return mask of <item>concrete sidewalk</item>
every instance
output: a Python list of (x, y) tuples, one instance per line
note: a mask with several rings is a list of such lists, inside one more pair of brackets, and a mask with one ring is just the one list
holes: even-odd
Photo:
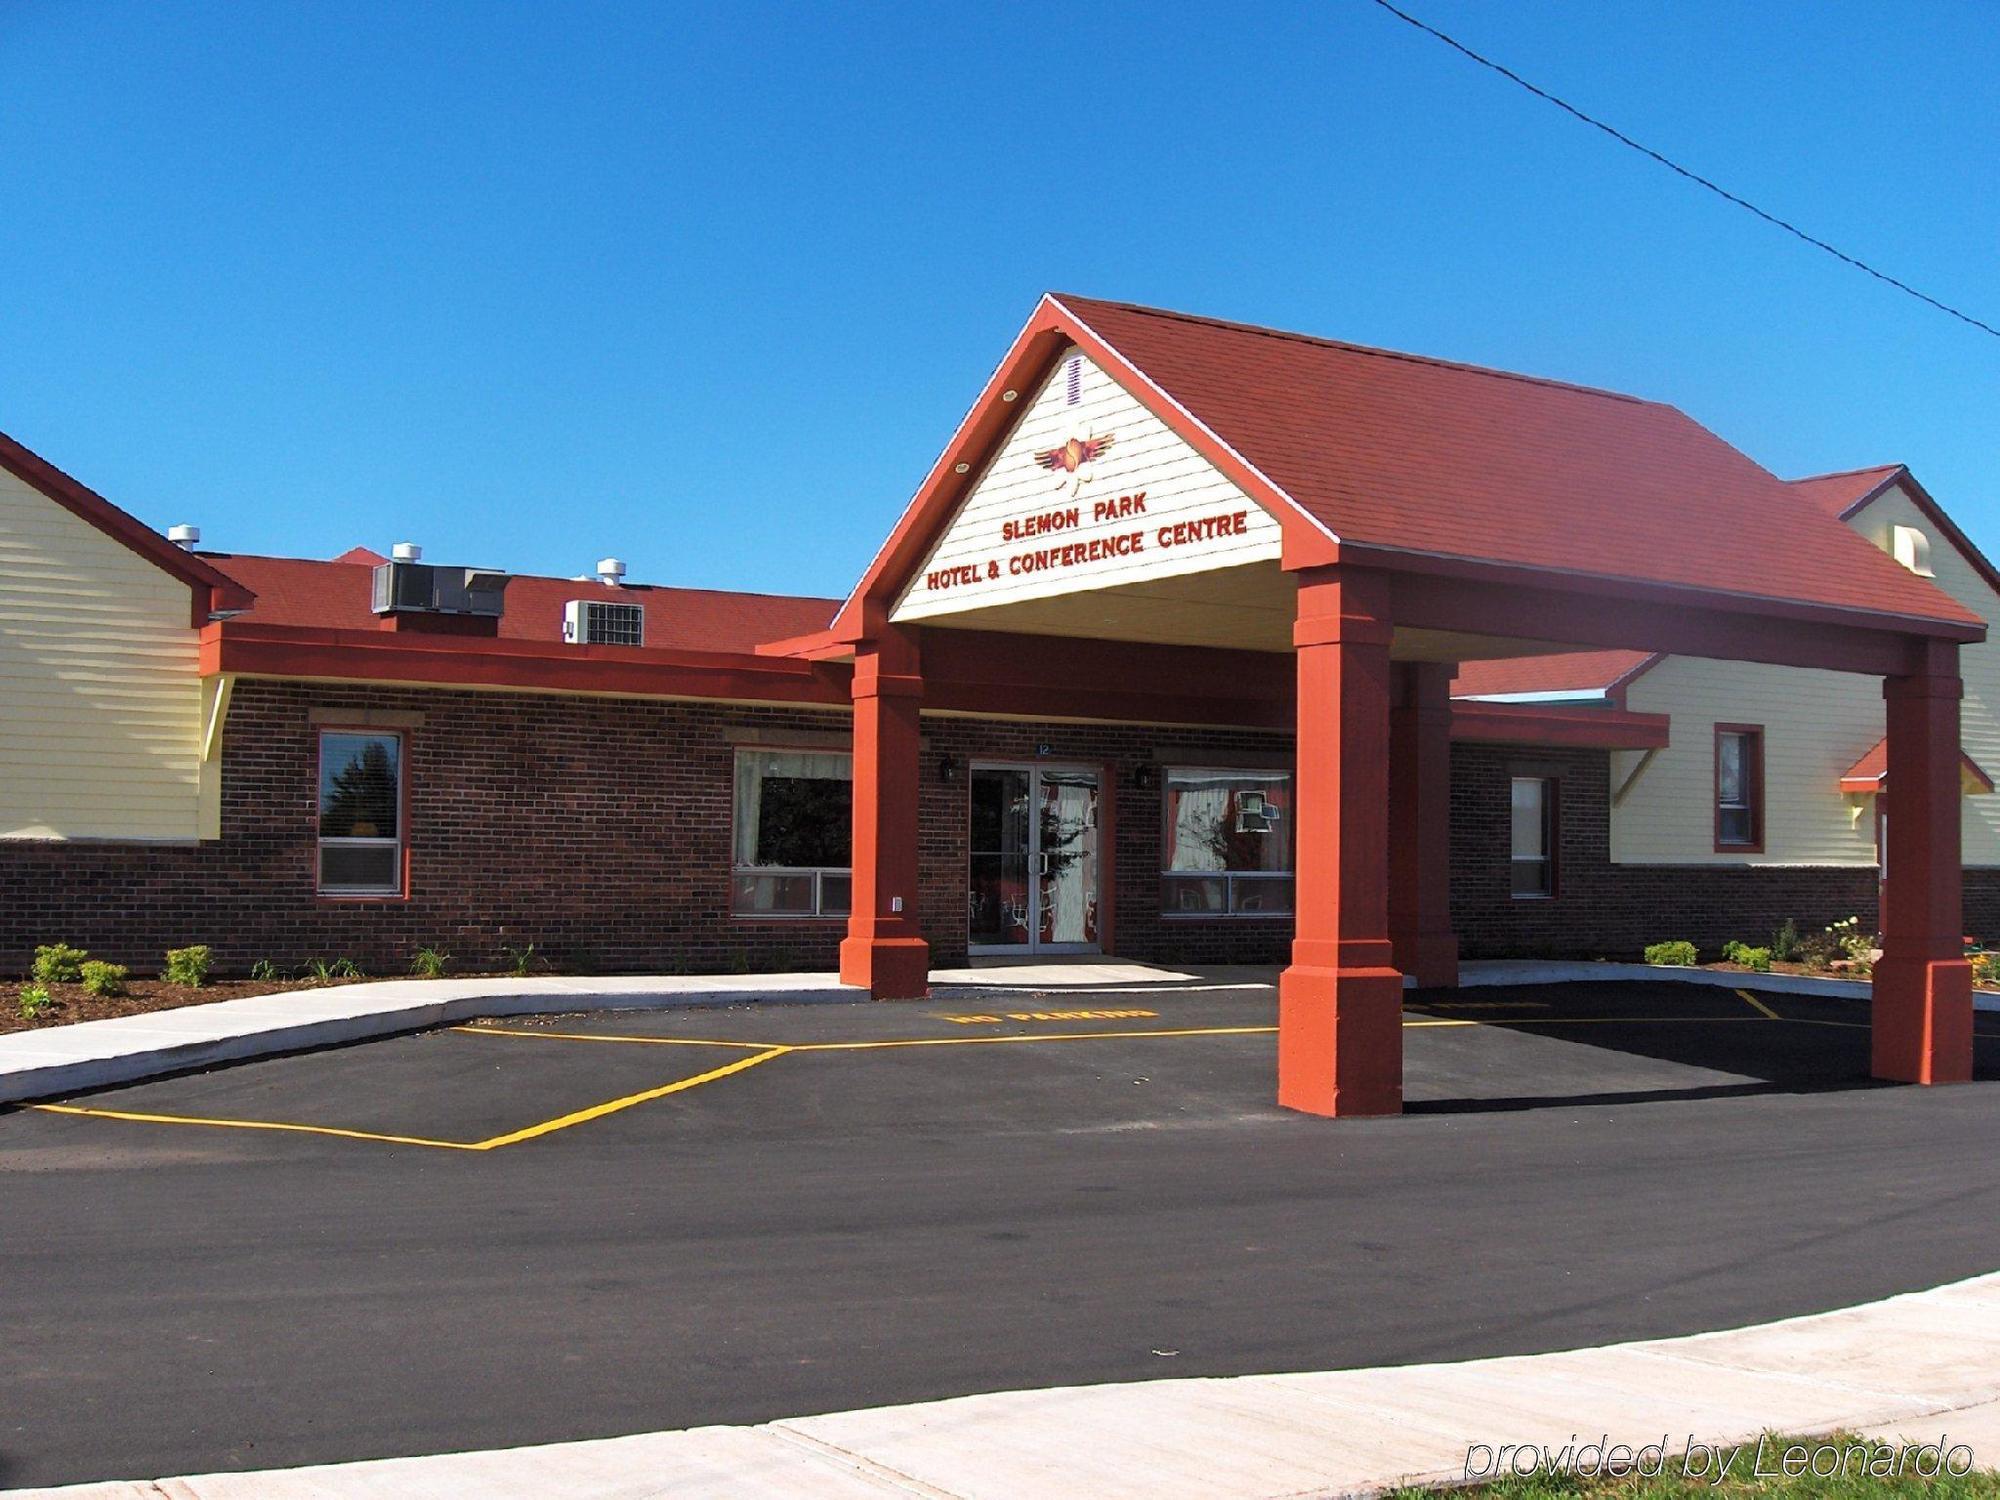
[(1863, 1306), (1741, 1330), (1543, 1355), (1435, 1365), (1022, 1391), (776, 1421), (487, 1452), (9, 1493), (86, 1500), (409, 1500), (423, 1497), (528, 1500), (556, 1494), (588, 1500), (794, 1496), (825, 1500), (926, 1496), (939, 1500), (1259, 1500), (1366, 1493), (1399, 1484), (1462, 1481), (1474, 1445), (1665, 1444), (1675, 1455), (1695, 1441), (1735, 1445), (1772, 1430), (1798, 1435), (1852, 1429), (1909, 1441), (1969, 1445), (1979, 1467), (2000, 1465), (2000, 1274)]
[(480, 1018), (605, 1009), (637, 1009), (745, 1003), (762, 999), (788, 1002), (866, 1000), (866, 990), (841, 984), (829, 973), (724, 976), (546, 977), (375, 981), (208, 1003), (137, 1015), (0, 1035), (0, 1103), (58, 1096), (183, 1070), (396, 1034)]

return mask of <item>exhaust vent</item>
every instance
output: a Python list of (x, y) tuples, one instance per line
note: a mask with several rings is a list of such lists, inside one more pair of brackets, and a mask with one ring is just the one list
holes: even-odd
[(612, 557), (599, 560), (596, 566), (596, 574), (599, 581), (610, 586), (621, 586), (627, 573), (627, 565), (620, 559)]
[(564, 639), (567, 643), (581, 645), (616, 645), (638, 647), (644, 645), (644, 608), (641, 604), (596, 600), (572, 600), (565, 605)]
[(198, 526), (182, 524), (171, 527), (167, 534), (168, 540), (177, 547), (187, 551), (193, 551), (200, 541), (202, 535)]

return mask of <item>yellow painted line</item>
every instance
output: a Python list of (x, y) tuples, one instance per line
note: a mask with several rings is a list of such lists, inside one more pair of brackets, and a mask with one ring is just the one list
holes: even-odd
[(1763, 1016), (1771, 1020), (1783, 1020), (1781, 1016), (1747, 990), (1739, 989), (1734, 992), (1753, 1007)]
[(195, 1126), (322, 1135), (350, 1139), (410, 1145), (452, 1150), (477, 1150), (485, 1148), (476, 1143), (450, 1141), (296, 1123), (156, 1114), (44, 1103), (26, 1106), (32, 1109), (59, 1114), (145, 1123)]
[(1227, 1027), (1035, 1034), (981, 1035), (934, 1038), (800, 1044), (789, 1050), (800, 1052), (859, 1051), (895, 1048), (1079, 1041), (1101, 1039), (1276, 1034), (1276, 1026)]
[(479, 1142), (474, 1149), (486, 1150), (509, 1146), (604, 1117), (614, 1113), (747, 1070), (794, 1049), (775, 1045), (762, 1052), (732, 1062), (702, 1074), (583, 1109), (552, 1120)]
[(774, 1045), (761, 1052), (687, 1078), (580, 1110), (518, 1130), (474, 1142), (444, 1140), (300, 1123), (200, 1117), (122, 1111), (56, 1104), (35, 1104), (26, 1107), (58, 1114), (147, 1123), (309, 1134), (348, 1139), (463, 1151), (487, 1151), (505, 1147), (572, 1127), (747, 1070), (793, 1049)]
[(575, 1041), (601, 1041), (657, 1045), (715, 1047), (754, 1051), (783, 1045), (762, 1041), (737, 1041), (592, 1033), (569, 1033), (535, 1029), (510, 1028), (486, 1025), (466, 1025), (450, 1028), (466, 1034)]

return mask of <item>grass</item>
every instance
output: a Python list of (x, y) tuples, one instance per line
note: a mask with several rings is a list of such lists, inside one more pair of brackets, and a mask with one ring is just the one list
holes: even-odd
[[(1689, 1465), (1687, 1448), (1670, 1445), (1656, 1473), (1535, 1472), (1451, 1487), (1448, 1494), (1506, 1500), (1608, 1500), (1612, 1496), (1643, 1500), (1692, 1500), (1696, 1497), (1784, 1496), (1823, 1500), (1904, 1495), (1932, 1500), (1959, 1500), (1963, 1497), (2000, 1497), (2000, 1473), (1987, 1467), (1958, 1476), (1939, 1466), (1948, 1460), (1952, 1470), (1980, 1461), (1966, 1446), (1893, 1445), (1845, 1434), (1809, 1438), (1769, 1434), (1759, 1441), (1718, 1447), (1728, 1466), (1718, 1480), (1713, 1449), (1694, 1448), (1697, 1463)], [(1439, 1492), (1413, 1488), (1392, 1492), (1397, 1500), (1434, 1499)], [(1476, 1476), (1482, 1466), (1504, 1468), (1506, 1461), (1481, 1458), (1467, 1467)]]

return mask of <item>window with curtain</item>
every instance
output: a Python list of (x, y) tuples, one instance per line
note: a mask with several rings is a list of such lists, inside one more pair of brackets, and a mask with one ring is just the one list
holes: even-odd
[(1163, 910), (1166, 915), (1289, 915), (1293, 908), (1292, 781), (1290, 773), (1172, 767), (1166, 771), (1162, 884)]
[(846, 753), (743, 749), (735, 757), (733, 907), (739, 913), (756, 915), (829, 916), (848, 914), (851, 902), (852, 758)]
[(1520, 899), (1550, 898), (1556, 894), (1556, 831), (1557, 785), (1552, 779), (1539, 777), (1512, 777), (1511, 841), (1512, 895)]
[(401, 895), (403, 887), (403, 836), (402, 739), (395, 734), (329, 730), (319, 736), (319, 769), (318, 888), (322, 894), (340, 896)]

